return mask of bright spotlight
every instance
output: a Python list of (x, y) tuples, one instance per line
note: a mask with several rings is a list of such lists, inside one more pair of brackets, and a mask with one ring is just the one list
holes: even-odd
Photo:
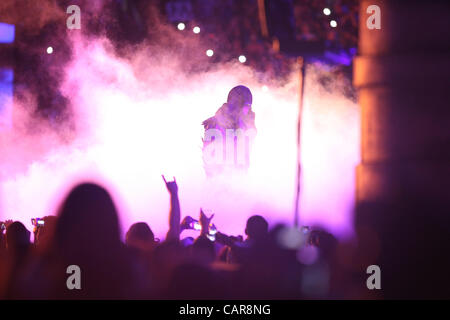
[(209, 49), (206, 51), (206, 54), (208, 57), (212, 57), (214, 53), (215, 52), (211, 49)]
[(181, 22), (180, 23), (179, 22), (177, 26), (178, 30), (180, 30), (181, 31), (185, 29), (185, 24)]
[(244, 63), (246, 62), (246, 57), (244, 55), (240, 55), (238, 59), (239, 59), (239, 62)]
[(327, 16), (331, 14), (331, 10), (328, 8), (324, 8), (323, 11), (324, 15), (328, 15)]
[(48, 54), (52, 54), (53, 52), (53, 48), (50, 46), (49, 46), (46, 51), (47, 51)]
[(337, 22), (335, 20), (331, 20), (330, 22), (330, 26), (334, 28), (337, 26)]
[(262, 88), (263, 91), (266, 92), (268, 91), (268, 87), (265, 85), (263, 85)]
[(200, 27), (197, 26), (193, 28), (193, 32), (196, 34), (200, 33)]

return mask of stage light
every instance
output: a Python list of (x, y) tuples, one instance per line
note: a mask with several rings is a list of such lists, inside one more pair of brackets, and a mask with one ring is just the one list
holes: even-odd
[(15, 38), (15, 26), (13, 25), (8, 24), (0, 22), (0, 43), (13, 43)]
[(53, 52), (53, 48), (50, 46), (49, 46), (46, 51), (47, 51), (48, 54), (52, 54)]
[(181, 31), (185, 29), (185, 24), (181, 22), (180, 23), (179, 22), (177, 26), (178, 30), (180, 30)]
[(334, 28), (337, 26), (337, 22), (335, 20), (331, 20), (330, 22), (330, 26)]
[(246, 57), (244, 55), (240, 55), (238, 59), (239, 59), (239, 62), (244, 63), (246, 62)]
[(328, 15), (327, 16), (331, 14), (331, 10), (328, 8), (324, 8), (323, 11), (324, 15)]
[(200, 33), (200, 27), (197, 26), (193, 28), (193, 32), (196, 34)]
[(212, 57), (214, 53), (215, 52), (211, 49), (209, 49), (206, 51), (206, 54), (208, 57)]
[(262, 88), (263, 91), (266, 92), (268, 91), (268, 87), (265, 85), (263, 85)]

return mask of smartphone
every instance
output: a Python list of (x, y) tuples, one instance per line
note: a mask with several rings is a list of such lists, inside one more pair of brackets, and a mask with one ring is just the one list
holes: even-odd
[(216, 232), (217, 234), (217, 229), (214, 224), (210, 224), (209, 227), (209, 235), (214, 236), (215, 236)]
[(31, 221), (33, 226), (37, 227), (42, 226), (44, 226), (45, 222), (43, 219), (39, 218), (32, 218)]
[(190, 227), (191, 229), (199, 231), (201, 230), (201, 224), (197, 221), (193, 221), (192, 223), (191, 221)]
[[(190, 228), (194, 230), (201, 231), (201, 225), (197, 220), (196, 222), (192, 222)], [(209, 227), (209, 235), (215, 235), (217, 233), (217, 229), (214, 224), (210, 224)]]

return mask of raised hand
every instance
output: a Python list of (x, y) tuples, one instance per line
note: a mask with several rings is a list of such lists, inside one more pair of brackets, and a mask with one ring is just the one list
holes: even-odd
[(200, 209), (200, 214), (199, 221), (201, 225), (202, 228), (201, 233), (204, 234), (208, 234), (209, 232), (209, 226), (213, 217), (214, 217), (214, 214), (213, 214), (208, 218), (204, 213), (202, 209)]
[(163, 174), (162, 177), (164, 182), (165, 182), (167, 189), (168, 190), (170, 194), (177, 194), (178, 190), (178, 188), (175, 177), (173, 177), (173, 181), (166, 181), (166, 180)]
[(191, 229), (190, 228), (191, 223), (195, 221), (191, 216), (186, 216), (183, 220), (180, 225), (180, 232), (187, 229)]
[(170, 200), (171, 206), (170, 204), (169, 221), (169, 229), (165, 240), (179, 241), (180, 229), (180, 206), (178, 196), (178, 188), (175, 177), (173, 177), (173, 181), (166, 181), (164, 175), (162, 175), (163, 180), (170, 194)]

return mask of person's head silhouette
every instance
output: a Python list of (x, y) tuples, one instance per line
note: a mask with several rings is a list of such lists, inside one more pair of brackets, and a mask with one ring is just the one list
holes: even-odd
[(239, 111), (243, 109), (245, 107), (251, 107), (252, 103), (252, 95), (250, 90), (246, 86), (240, 85), (231, 89), (228, 95), (227, 102), (229, 109), (233, 111)]
[(262, 216), (256, 215), (250, 217), (247, 221), (245, 232), (249, 239), (256, 240), (260, 240), (267, 236), (268, 232), (268, 223)]
[(146, 222), (139, 222), (132, 225), (129, 229), (126, 235), (126, 244), (130, 247), (143, 248), (151, 246), (155, 244), (155, 239), (154, 234)]
[(92, 183), (85, 183), (77, 186), (71, 191), (61, 206), (55, 232), (55, 244), (61, 254), (72, 256), (96, 256), (117, 248), (120, 246), (120, 236), (118, 216), (116, 208), (110, 195), (104, 188)]
[(28, 247), (30, 243), (30, 232), (26, 228), (21, 222), (16, 221), (9, 225), (6, 231), (6, 244), (8, 251), (14, 252), (24, 248)]

